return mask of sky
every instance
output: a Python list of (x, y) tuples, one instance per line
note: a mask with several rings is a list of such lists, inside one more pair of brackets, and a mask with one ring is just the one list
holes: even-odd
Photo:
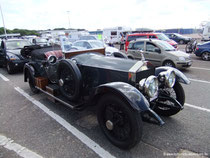
[[(115, 27), (120, 26), (125, 27), (129, 27), (133, 29), (140, 28), (160, 29), (181, 28), (198, 28), (202, 21), (210, 21), (210, 0), (138, 0), (68, 0), (0, 0), (0, 3), (3, 14), (5, 26), (8, 29), (14, 29), (14, 28), (34, 30), (42, 30), (58, 28), (76, 28), (85, 29), (92, 31), (99, 29)], [(0, 20), (0, 27), (3, 27), (3, 22), (1, 17)]]

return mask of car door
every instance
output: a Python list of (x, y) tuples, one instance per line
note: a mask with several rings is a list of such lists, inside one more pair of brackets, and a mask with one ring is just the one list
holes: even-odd
[(140, 50), (144, 51), (144, 41), (139, 41), (134, 43), (130, 52), (131, 55), (136, 59), (141, 60), (141, 54)]
[(149, 42), (146, 42), (146, 46), (145, 50), (143, 54), (144, 54), (145, 60), (147, 60), (151, 62), (154, 66), (159, 66), (161, 65), (161, 61), (164, 56), (162, 52), (161, 54), (161, 49), (153, 43)]

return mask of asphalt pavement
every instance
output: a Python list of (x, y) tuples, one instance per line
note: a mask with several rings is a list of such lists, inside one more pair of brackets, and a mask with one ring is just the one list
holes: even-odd
[(35, 95), (30, 90), (28, 83), (23, 82), (23, 73), (19, 73), (11, 75), (7, 74), (6, 69), (0, 68), (0, 158), (10, 158), (23, 157), (28, 154), (29, 156), (50, 158), (54, 157), (58, 158), (81, 157), (117, 157), (121, 158), (140, 157), (186, 157), (210, 157), (210, 97), (210, 61), (204, 61), (191, 54), (193, 61), (192, 67), (182, 72), (191, 80), (191, 85), (183, 85), (186, 95), (186, 104), (184, 110), (177, 114), (171, 117), (162, 117), (166, 124), (162, 127), (153, 124), (143, 123), (144, 127), (142, 141), (130, 150), (122, 150), (112, 145), (105, 137), (98, 125), (96, 117), (96, 109), (90, 107), (84, 111), (74, 111), (59, 103), (53, 103), (47, 99), (47, 96), (41, 93)]

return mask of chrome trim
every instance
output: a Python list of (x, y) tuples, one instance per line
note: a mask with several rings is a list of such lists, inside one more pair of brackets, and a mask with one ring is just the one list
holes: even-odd
[(129, 72), (134, 73), (135, 73), (145, 64), (141, 61), (139, 61), (135, 63), (129, 70)]

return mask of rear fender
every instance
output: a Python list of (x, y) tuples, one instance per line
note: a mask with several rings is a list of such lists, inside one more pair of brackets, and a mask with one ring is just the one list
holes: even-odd
[(23, 72), (24, 70), (23, 74), (24, 72), (24, 82), (27, 82), (28, 76), (29, 78), (28, 73), (30, 73), (33, 77), (35, 75), (35, 71), (32, 65), (29, 65), (27, 62), (24, 66)]
[(95, 95), (93, 96), (97, 96), (106, 93), (111, 93), (109, 92), (116, 94), (126, 100), (133, 109), (138, 111), (140, 112), (149, 110), (149, 103), (142, 93), (134, 87), (127, 83), (121, 82), (111, 82), (113, 83), (109, 83), (98, 86), (95, 91)]
[(174, 70), (175, 74), (176, 74), (176, 78), (178, 82), (186, 84), (190, 84), (190, 81), (182, 72), (175, 68), (164, 66), (160, 66), (162, 67), (157, 67), (155, 70), (155, 74), (157, 77), (159, 73), (165, 71), (169, 70), (170, 69)]

